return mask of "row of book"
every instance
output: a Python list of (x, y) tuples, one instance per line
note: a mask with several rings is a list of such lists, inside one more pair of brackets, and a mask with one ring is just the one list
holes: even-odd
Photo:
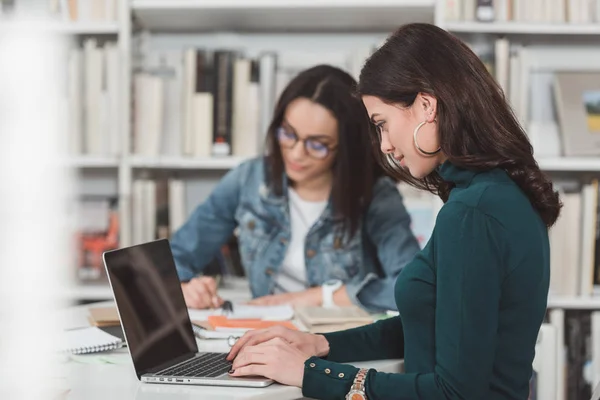
[(445, 21), (452, 21), (508, 22), (547, 23), (566, 23), (577, 24), (600, 23), (600, 0), (445, 0)]
[(121, 153), (121, 144), (119, 134), (120, 106), (120, 86), (119, 73), (120, 63), (117, 43), (109, 41), (102, 44), (95, 39), (85, 39), (82, 48), (74, 48), (69, 50), (68, 59), (67, 84), (61, 99), (62, 106), (65, 116), (65, 121), (68, 121), (69, 153), (76, 154), (109, 155), (115, 156)]
[(275, 87), (276, 55), (272, 53), (265, 53), (253, 59), (234, 51), (226, 50), (209, 51), (201, 49), (190, 48), (182, 51), (150, 52), (144, 55), (142, 67), (134, 76), (134, 102), (133, 153), (146, 156), (162, 155), (204, 157), (233, 155), (242, 157), (255, 156), (261, 151), (264, 138), (275, 102)]
[(107, 280), (102, 259), (102, 253), (119, 247), (119, 227), (118, 201), (117, 197), (108, 195), (82, 195), (77, 204), (76, 233), (75, 240), (76, 256), (75, 265), (76, 269), (74, 278), (81, 282), (99, 282)]
[(117, 22), (118, 8), (120, 1), (126, 0), (49, 0), (49, 6), (50, 12), (61, 20), (75, 22)]
[(562, 296), (589, 296), (600, 293), (600, 192), (598, 182), (595, 178), (591, 183), (584, 184), (580, 191), (574, 191), (565, 184), (558, 186), (561, 192), (561, 199), (564, 205), (559, 218), (556, 223), (550, 230), (551, 270), (551, 294)]
[[(186, 183), (183, 179), (168, 177), (158, 177), (154, 179), (144, 178), (134, 180), (132, 195), (133, 227), (133, 245), (163, 238), (169, 239), (186, 221), (189, 215), (188, 198), (188, 192)], [(244, 276), (244, 269), (241, 262), (236, 234), (234, 233), (215, 256), (203, 272), (207, 275), (236, 276)]]
[(535, 350), (529, 400), (590, 400), (592, 392), (600, 383), (600, 311), (551, 309), (548, 312), (539, 332)]
[(477, 41), (469, 42), (470, 47), (480, 58), (498, 82), (521, 124), (526, 130), (533, 145), (537, 157), (561, 157), (600, 156), (600, 83), (600, 71), (588, 71), (575, 67), (580, 60), (586, 60), (584, 51), (572, 52), (574, 66), (569, 70), (546, 65), (542, 68), (535, 67), (543, 63), (537, 59), (547, 59), (549, 54), (558, 56), (562, 53), (560, 47), (554, 52), (543, 46), (532, 46), (512, 42), (503, 36), (492, 41)]

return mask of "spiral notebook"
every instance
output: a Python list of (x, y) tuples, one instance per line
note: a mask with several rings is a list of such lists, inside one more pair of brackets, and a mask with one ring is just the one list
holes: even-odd
[(62, 352), (74, 354), (82, 354), (106, 351), (120, 348), (124, 345), (124, 341), (96, 327), (71, 330), (64, 332), (62, 345), (59, 351)]

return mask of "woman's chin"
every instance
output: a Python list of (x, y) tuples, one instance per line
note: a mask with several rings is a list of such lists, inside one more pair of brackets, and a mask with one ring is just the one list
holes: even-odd
[(296, 183), (301, 183), (306, 180), (307, 176), (307, 174), (303, 171), (298, 171), (290, 168), (286, 168), (286, 174), (288, 178), (292, 181)]
[(404, 165), (406, 166), (404, 167), (410, 174), (413, 178), (418, 179), (423, 179), (423, 178), (428, 175), (426, 173), (425, 175), (421, 169), (412, 167), (408, 165)]

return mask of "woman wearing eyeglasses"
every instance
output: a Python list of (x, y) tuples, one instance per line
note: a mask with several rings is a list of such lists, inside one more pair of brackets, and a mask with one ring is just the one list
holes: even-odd
[(383, 175), (371, 152), (368, 132), (371, 128), (362, 101), (353, 95), (355, 80), (342, 70), (330, 66), (320, 65), (304, 71), (291, 81), (279, 98), (267, 135), (267, 156), (247, 161), (226, 175), (205, 202), (198, 206), (188, 221), (173, 236), (171, 244), (187, 306), (197, 308), (219, 307), (222, 303), (213, 279), (201, 276), (202, 270), (237, 229), (241, 258), (249, 281), (254, 303), (264, 305), (288, 304), (297, 305), (358, 305), (370, 311), (396, 309), (394, 298), (394, 284), (400, 271), (420, 248), (410, 229), (410, 219), (394, 182)]

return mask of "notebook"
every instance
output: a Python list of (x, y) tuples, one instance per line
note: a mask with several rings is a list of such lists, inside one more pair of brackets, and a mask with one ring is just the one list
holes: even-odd
[(256, 319), (230, 319), (226, 316), (220, 316), (216, 315), (208, 317), (208, 322), (212, 328), (217, 331), (233, 331), (237, 332), (247, 330), (260, 329), (264, 329), (280, 325), (294, 330), (298, 330), (297, 326), (290, 321), (275, 321)]
[(59, 349), (60, 352), (75, 354), (82, 354), (98, 352), (116, 349), (122, 347), (124, 344), (123, 340), (107, 333), (96, 327), (89, 327), (80, 329), (71, 330), (63, 332), (63, 340)]

